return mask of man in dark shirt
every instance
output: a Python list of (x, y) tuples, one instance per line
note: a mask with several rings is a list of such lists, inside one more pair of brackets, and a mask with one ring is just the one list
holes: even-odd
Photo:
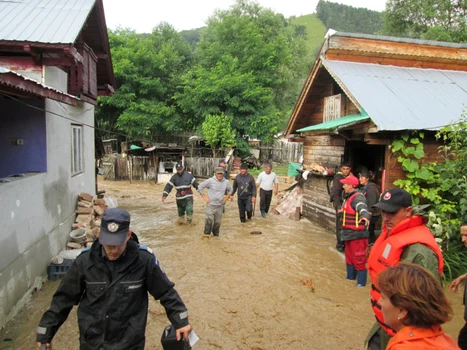
[(246, 218), (251, 220), (253, 212), (253, 204), (255, 203), (257, 191), (254, 177), (248, 173), (248, 167), (246, 164), (242, 164), (240, 169), (240, 173), (235, 178), (233, 185), (233, 190), (232, 197), (238, 190), (238, 195), (237, 200), (239, 211), (240, 220), (242, 223), (246, 222)]
[(182, 163), (178, 163), (176, 166), (177, 173), (172, 176), (170, 180), (166, 185), (163, 192), (162, 201), (164, 202), (167, 197), (171, 191), (174, 186), (176, 189), (176, 198), (178, 213), (178, 222), (182, 225), (185, 221), (185, 212), (188, 225), (192, 223), (193, 213), (193, 192), (191, 188), (192, 186), (196, 189), (198, 189), (198, 183), (194, 176), (185, 170)]
[(331, 196), (331, 201), (335, 210), (336, 216), (336, 249), (341, 252), (344, 252), (345, 247), (343, 242), (340, 237), (341, 223), (341, 213), (339, 212), (342, 206), (343, 200), (343, 189), (342, 185), (341, 180), (351, 175), (351, 167), (349, 163), (345, 162), (341, 164), (340, 171), (334, 177)]
[(130, 216), (128, 212), (119, 208), (110, 208), (105, 211), (102, 218), (99, 239), (81, 253), (72, 264), (53, 297), (50, 308), (44, 313), (37, 329), (37, 349), (43, 344), (50, 350), (52, 340), (59, 328), (65, 321), (74, 305), (78, 305), (78, 322), (80, 334), (80, 350), (104, 349), (124, 350), (128, 349), (143, 350), (145, 343), (145, 332), (148, 310), (148, 292), (164, 306), (168, 318), (176, 330), (177, 341), (183, 338), (187, 340), (191, 327), (188, 321), (188, 312), (182, 300), (174, 288), (174, 284), (165, 275), (151, 249), (138, 244), (131, 239)]

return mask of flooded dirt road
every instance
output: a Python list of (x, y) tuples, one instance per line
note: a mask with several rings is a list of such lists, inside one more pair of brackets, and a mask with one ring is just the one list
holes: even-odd
[[(345, 280), (345, 266), (343, 256), (333, 249), (334, 243), (333, 235), (307, 220), (295, 221), (284, 216), (271, 215), (265, 220), (259, 214), (259, 204), (252, 220), (243, 224), (239, 221), (236, 200), (227, 203), (219, 237), (203, 238), (204, 214), (205, 205), (199, 194), (195, 193), (194, 225), (178, 225), (174, 193), (171, 193), (165, 204), (161, 202), (163, 186), (149, 183), (137, 183), (101, 181), (98, 188), (106, 191), (106, 196), (117, 198), (119, 206), (131, 212), (132, 227), (139, 235), (140, 241), (153, 249), (167, 275), (176, 285), (177, 290), (188, 307), (191, 323), (200, 340), (194, 349), (362, 349), (364, 339), (374, 320), (369, 301), (369, 287), (355, 288), (353, 282)], [(42, 314), (48, 307), (59, 281), (48, 281), (28, 305), (0, 334), (0, 349), (34, 349), (35, 328)], [(160, 336), (168, 321), (160, 304), (152, 299), (149, 308), (146, 349), (161, 349)], [(75, 308), (57, 334), (53, 342), (54, 350), (79, 350), (76, 314)], [(456, 316), (444, 329), (455, 338), (462, 325), (462, 296), (449, 294)], [(315, 291), (300, 283), (303, 278), (312, 280)], [(251, 235), (250, 231), (261, 231), (262, 235)], [(273, 197), (272, 208), (277, 204), (277, 197)]]

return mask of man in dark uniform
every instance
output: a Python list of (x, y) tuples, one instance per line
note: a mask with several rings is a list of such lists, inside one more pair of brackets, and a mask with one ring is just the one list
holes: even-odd
[(341, 180), (351, 175), (351, 167), (349, 163), (345, 162), (341, 164), (340, 171), (334, 177), (331, 196), (331, 201), (335, 210), (336, 216), (336, 249), (341, 252), (344, 252), (344, 242), (340, 239), (341, 221), (341, 213), (339, 212), (342, 207), (343, 199), (343, 189), (342, 185)]
[(232, 196), (238, 191), (238, 195), (237, 200), (239, 211), (240, 220), (242, 223), (246, 222), (246, 218), (251, 219), (253, 211), (253, 205), (256, 200), (256, 195), (257, 193), (255, 180), (253, 176), (248, 173), (248, 167), (246, 164), (242, 164), (240, 169), (240, 173), (235, 178), (233, 185), (233, 191)]
[(197, 191), (198, 187), (198, 183), (192, 174), (184, 170), (184, 167), (182, 163), (178, 163), (176, 166), (177, 173), (172, 176), (170, 180), (166, 185), (164, 189), (162, 197), (163, 203), (171, 191), (174, 186), (176, 189), (176, 199), (179, 219), (177, 220), (182, 225), (185, 221), (185, 212), (187, 219), (187, 223), (190, 224), (192, 223), (193, 211), (193, 192), (191, 188), (193, 186)]
[(100, 235), (90, 248), (84, 250), (72, 264), (53, 297), (50, 308), (44, 313), (37, 329), (36, 348), (45, 343), (48, 350), (54, 336), (67, 317), (74, 305), (78, 305), (78, 322), (80, 333), (80, 350), (103, 349), (124, 350), (128, 349), (143, 350), (145, 343), (145, 332), (148, 310), (148, 292), (164, 306), (169, 320), (176, 329), (177, 340), (183, 338), (187, 340), (191, 327), (188, 321), (188, 312), (182, 300), (174, 288), (174, 284), (170, 281), (160, 267), (157, 259), (150, 249), (131, 240), (130, 217), (128, 212), (119, 208), (111, 208), (104, 212), (101, 223)]

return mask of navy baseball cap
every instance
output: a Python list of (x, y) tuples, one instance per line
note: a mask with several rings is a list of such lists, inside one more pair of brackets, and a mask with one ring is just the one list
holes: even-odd
[(406, 191), (402, 189), (398, 188), (392, 188), (384, 193), (381, 197), (379, 202), (373, 206), (382, 210), (386, 212), (393, 213), (397, 211), (401, 208), (404, 208), (412, 206), (412, 199), (410, 194)]
[(180, 170), (185, 168), (184, 167), (182, 163), (177, 163), (176, 166), (176, 170)]
[(99, 241), (102, 245), (106, 245), (119, 246), (124, 244), (129, 231), (130, 223), (130, 214), (126, 210), (119, 208), (110, 208), (104, 211), (101, 221), (101, 225), (99, 237)]

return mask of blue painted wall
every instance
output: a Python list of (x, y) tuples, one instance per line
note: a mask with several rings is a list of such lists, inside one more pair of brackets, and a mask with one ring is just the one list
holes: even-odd
[[(11, 99), (0, 97), (0, 178), (20, 173), (33, 172), (47, 172), (47, 167), (46, 120), (44, 111), (34, 109)], [(44, 109), (45, 99), (23, 99), (24, 102), (39, 108)], [(23, 139), (23, 145), (13, 145), (10, 139)]]

